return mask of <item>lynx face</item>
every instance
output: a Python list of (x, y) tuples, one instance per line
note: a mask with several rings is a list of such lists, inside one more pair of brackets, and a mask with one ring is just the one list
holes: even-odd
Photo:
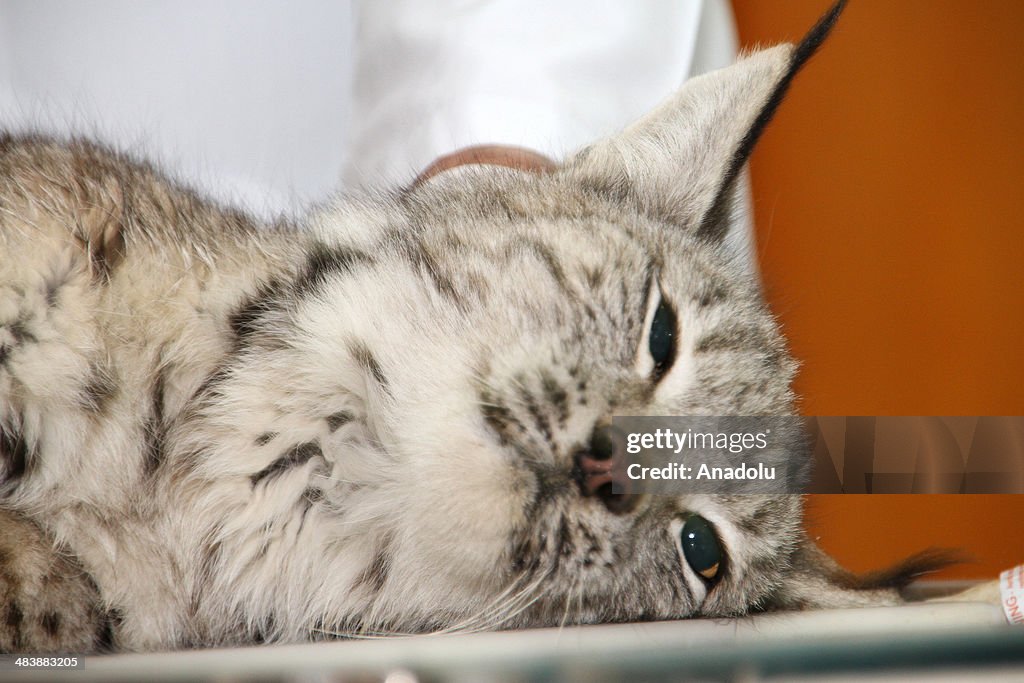
[[(464, 622), (475, 627), (740, 613), (764, 596), (782, 572), (779, 548), (792, 544), (800, 524), (799, 499), (785, 496), (630, 500), (586, 487), (584, 462), (595, 451), (595, 432), (614, 414), (790, 414), (792, 365), (772, 319), (760, 303), (756, 287), (724, 256), (676, 225), (650, 218), (599, 191), (583, 187), (570, 167), (546, 177), (488, 169), (450, 182), (442, 177), (402, 200), (415, 231), (383, 230), (359, 246), (327, 247), (330, 256), (310, 287), (257, 305), (259, 313), (246, 321), (247, 364), (218, 386), (195, 432), (234, 421), (245, 444), (272, 432), (271, 446), (290, 452), (301, 446), (280, 441), (291, 415), (249, 426), (238, 415), (271, 414), (266, 402), (280, 391), (325, 427), (311, 447), (319, 476), (310, 482), (302, 469), (260, 478), (257, 487), (269, 497), (287, 486), (316, 499), (322, 527), (340, 529), (329, 545), (346, 554), (370, 546), (360, 578), (380, 617), (376, 628), (416, 631)], [(708, 539), (721, 548), (722, 573), (713, 583), (701, 578), (686, 561), (678, 532), (692, 513), (709, 520)], [(670, 347), (658, 348), (651, 337), (668, 334)], [(349, 593), (351, 578), (345, 576), (336, 590)], [(439, 608), (452, 613), (440, 624)]]
[[(679, 226), (644, 215), (601, 190), (582, 187), (572, 166), (552, 175), (534, 176), (493, 169), (432, 182), (404, 200), (421, 228), (414, 235), (383, 233), (365, 254), (394, 253), (387, 263), (368, 262), (325, 277), (320, 295), (297, 315), (300, 335), (325, 348), (374, 349), (350, 413), (373, 418), (346, 422), (323, 452), (335, 489), (324, 484), (322, 497), (350, 515), (366, 509), (381, 511), (376, 579), (387, 602), (409, 614), (413, 605), (429, 626), (441, 601), (469, 625), (549, 624), (741, 613), (766, 595), (783, 570), (779, 549), (794, 543), (800, 523), (799, 499), (785, 496), (623, 500), (607, 491), (589, 491), (583, 464), (595, 448), (595, 435), (613, 414), (790, 414), (793, 365), (753, 283), (726, 257)], [(679, 533), (692, 513), (710, 521), (708, 535), (721, 549), (722, 573), (711, 583), (689, 567)], [(339, 310), (335, 301), (356, 301), (362, 278), (380, 279), (395, 277), (383, 296)], [(664, 326), (671, 340), (668, 351), (651, 345)], [(373, 340), (351, 334), (351, 319), (360, 319)], [(353, 441), (376, 446), (357, 458), (350, 456)], [(329, 368), (349, 361), (324, 357), (319, 362)], [(361, 461), (372, 459), (380, 465), (367, 470)], [(406, 501), (400, 510), (391, 509), (392, 500)], [(404, 584), (405, 576), (431, 577)]]

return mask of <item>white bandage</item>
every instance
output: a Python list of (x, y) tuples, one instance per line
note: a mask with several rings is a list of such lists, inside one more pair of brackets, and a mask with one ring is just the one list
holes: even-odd
[(1001, 573), (999, 582), (1001, 603), (1005, 616), (1010, 624), (1024, 624), (1024, 565), (1019, 565)]

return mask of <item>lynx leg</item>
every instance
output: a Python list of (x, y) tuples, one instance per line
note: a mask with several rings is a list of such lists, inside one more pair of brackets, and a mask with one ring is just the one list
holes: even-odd
[(88, 574), (84, 572), (75, 559), (61, 552), (50, 537), (34, 523), (15, 513), (0, 508), (0, 652), (13, 653), (21, 652), (79, 654), (106, 649), (112, 645), (113, 633), (112, 620), (101, 608), (98, 591)]

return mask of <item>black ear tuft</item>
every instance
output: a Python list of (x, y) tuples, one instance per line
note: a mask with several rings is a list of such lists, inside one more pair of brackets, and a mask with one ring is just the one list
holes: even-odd
[(932, 548), (917, 553), (888, 568), (855, 576), (854, 587), (861, 590), (892, 588), (901, 590), (917, 578), (956, 564), (966, 563), (971, 559), (964, 553), (957, 550), (941, 548)]
[(792, 55), (788, 73), (780, 80), (757, 120), (753, 124), (738, 148), (734, 161), (734, 167), (731, 171), (730, 180), (748, 158), (754, 146), (777, 109), (795, 76), (803, 66), (817, 51), (832, 30), (846, 4), (846, 0), (839, 0), (817, 23), (796, 47)]
[(770, 121), (786, 93), (791, 82), (802, 67), (815, 53), (828, 36), (845, 7), (848, 0), (839, 0), (818, 21), (793, 51), (787, 72), (777, 85), (761, 111), (737, 147), (718, 196), (712, 208), (706, 215), (698, 233), (715, 241), (723, 237), (728, 227), (728, 212), (736, 177), (748, 159), (765, 128)]
[(790, 564), (780, 583), (762, 606), (767, 609), (796, 610), (895, 605), (905, 602), (903, 589), (918, 577), (968, 559), (963, 553), (951, 550), (933, 549), (918, 553), (889, 568), (865, 574), (856, 574), (844, 569), (805, 536), (790, 559)]
[(794, 65), (797, 69), (814, 54), (830, 33), (846, 6), (848, 0), (838, 0), (819, 20), (810, 30), (795, 50), (793, 58)]

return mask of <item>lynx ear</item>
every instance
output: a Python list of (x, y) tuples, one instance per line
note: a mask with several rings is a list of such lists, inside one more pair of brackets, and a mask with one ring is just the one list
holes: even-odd
[(640, 201), (644, 209), (695, 232), (702, 238), (715, 242), (724, 236), (732, 185), (763, 130), (774, 113), (794, 75), (823, 42), (842, 11), (846, 0), (839, 0), (798, 45), (781, 45), (745, 56), (735, 65), (688, 80), (677, 93), (618, 135), (600, 141), (582, 152), (573, 164), (588, 181)]
[(933, 549), (918, 553), (887, 569), (862, 575), (857, 575), (845, 570), (811, 541), (805, 537), (800, 547), (791, 559), (791, 567), (786, 573), (781, 585), (775, 590), (766, 605), (765, 609), (795, 610), (894, 605), (904, 603), (901, 592), (910, 582), (921, 576), (965, 560), (961, 554), (949, 550)]

